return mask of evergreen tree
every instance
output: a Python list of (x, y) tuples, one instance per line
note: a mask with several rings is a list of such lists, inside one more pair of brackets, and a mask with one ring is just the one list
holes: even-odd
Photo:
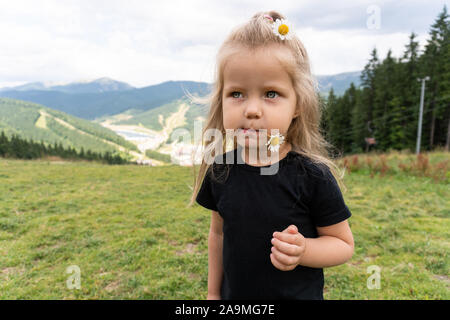
[(336, 96), (335, 96), (333, 88), (331, 88), (328, 94), (328, 96), (326, 100), (321, 104), (322, 108), (322, 114), (320, 126), (323, 135), (326, 140), (329, 141), (329, 124), (330, 120), (329, 118), (330, 114), (329, 110), (331, 105), (331, 109), (333, 109), (333, 107), (336, 103)]
[(9, 140), (3, 130), (0, 136), (0, 155), (1, 157), (5, 157), (8, 154), (9, 150)]
[(429, 36), (423, 57), (423, 76), (429, 76), (431, 81), (427, 84), (426, 97), (430, 110), (425, 118), (424, 125), (430, 129), (424, 131), (428, 138), (425, 142), (430, 150), (436, 145), (444, 145), (446, 141), (446, 136), (448, 125), (450, 121), (450, 107), (449, 103), (450, 99), (450, 42), (449, 37), (450, 29), (449, 16), (445, 5), (443, 9), (430, 29)]
[(421, 75), (419, 72), (419, 44), (416, 40), (417, 35), (413, 32), (412, 32), (409, 38), (409, 42), (406, 46), (406, 49), (401, 61), (401, 97), (401, 112), (397, 115), (401, 116), (393, 121), (400, 121), (403, 132), (402, 137), (402, 143), (404, 147), (414, 150), (416, 145), (420, 97), (420, 89), (421, 83), (417, 80)]
[(387, 150), (391, 147), (390, 134), (392, 125), (396, 125), (392, 121), (392, 112), (391, 108), (393, 107), (392, 101), (397, 94), (398, 87), (397, 84), (401, 81), (397, 77), (397, 62), (392, 56), (392, 52), (389, 48), (386, 58), (382, 62), (379, 67), (378, 73), (375, 81), (377, 89), (375, 94), (374, 109), (374, 119), (372, 123), (374, 128), (373, 135), (376, 141), (377, 149), (383, 150)]
[(366, 95), (365, 100), (367, 103), (367, 121), (372, 121), (372, 115), (374, 104), (376, 87), (375, 86), (375, 78), (377, 70), (379, 64), (379, 60), (377, 54), (377, 50), (378, 49), (374, 48), (371, 53), (369, 61), (364, 68), (361, 74), (361, 85), (363, 89), (363, 93)]

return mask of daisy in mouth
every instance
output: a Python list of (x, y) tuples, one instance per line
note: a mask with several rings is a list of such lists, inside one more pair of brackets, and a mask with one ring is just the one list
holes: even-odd
[(271, 152), (278, 152), (280, 147), (280, 145), (284, 143), (284, 137), (282, 134), (278, 133), (277, 134), (271, 135), (269, 140), (266, 144), (266, 145)]

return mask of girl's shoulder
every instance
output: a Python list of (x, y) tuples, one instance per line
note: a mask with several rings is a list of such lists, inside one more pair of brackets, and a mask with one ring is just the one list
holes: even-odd
[(321, 162), (316, 161), (310, 157), (304, 154), (300, 153), (296, 151), (290, 151), (288, 154), (288, 162), (293, 163), (296, 165), (297, 172), (300, 174), (305, 174), (312, 178), (317, 178), (324, 179), (329, 178), (331, 171), (327, 165)]

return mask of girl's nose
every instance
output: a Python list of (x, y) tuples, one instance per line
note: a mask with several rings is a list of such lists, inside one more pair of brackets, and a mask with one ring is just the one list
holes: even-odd
[(260, 107), (258, 106), (258, 102), (254, 101), (255, 102), (249, 102), (246, 107), (245, 110), (245, 117), (248, 118), (260, 118), (262, 114)]

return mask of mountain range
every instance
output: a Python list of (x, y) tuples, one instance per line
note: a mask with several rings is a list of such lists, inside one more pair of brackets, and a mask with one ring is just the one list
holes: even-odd
[(0, 92), (3, 91), (29, 91), (33, 90), (48, 91), (57, 91), (69, 93), (95, 93), (115, 91), (123, 91), (133, 89), (135, 88), (124, 82), (117, 81), (106, 77), (105, 77), (90, 81), (74, 82), (62, 85), (54, 85), (48, 84), (44, 82), (32, 82), (17, 86), (0, 88)]
[[(90, 82), (75, 82), (63, 85), (47, 85), (42, 82), (34, 82), (14, 87), (0, 88), (0, 97), (5, 97), (37, 103), (84, 119), (93, 120), (100, 117), (121, 113), (129, 109), (138, 109), (142, 111), (147, 111), (185, 96), (186, 91), (200, 95), (205, 95), (211, 90), (211, 84), (203, 82), (185, 81), (169, 81), (154, 85), (138, 88), (132, 86), (126, 83), (107, 78), (101, 78)], [(349, 72), (327, 76), (317, 76), (320, 91), (322, 95), (326, 95), (332, 86), (337, 95), (342, 94), (352, 81), (358, 87), (360, 72)]]
[[(211, 84), (203, 82), (185, 81), (169, 81), (154, 85), (137, 88), (126, 83), (107, 78), (102, 78), (92, 81), (74, 82), (66, 84), (50, 84), (42, 82), (33, 82), (18, 86), (0, 89), (0, 131), (4, 130), (8, 135), (17, 134), (24, 138), (49, 143), (62, 143), (64, 147), (70, 146), (75, 148), (100, 152), (113, 150), (131, 155), (133, 159), (150, 160), (157, 165), (162, 164), (160, 154), (172, 156), (171, 162), (189, 163), (191, 145), (183, 140), (179, 134), (187, 134), (195, 138), (195, 121), (204, 121), (208, 111), (206, 106), (194, 104), (187, 98), (186, 93), (201, 96), (208, 94), (211, 89)], [(360, 71), (328, 76), (316, 76), (321, 95), (327, 95), (332, 87), (337, 95), (342, 94), (352, 81), (358, 87)]]

